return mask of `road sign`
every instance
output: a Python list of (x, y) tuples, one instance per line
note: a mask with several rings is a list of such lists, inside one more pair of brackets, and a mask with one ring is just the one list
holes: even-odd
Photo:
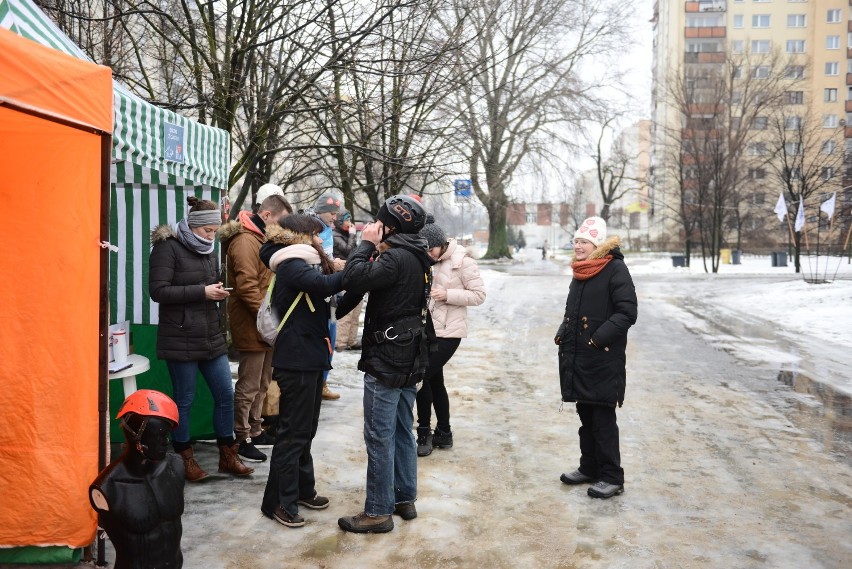
[(472, 195), (472, 181), (469, 179), (458, 179), (454, 181), (454, 195), (458, 198), (470, 198)]

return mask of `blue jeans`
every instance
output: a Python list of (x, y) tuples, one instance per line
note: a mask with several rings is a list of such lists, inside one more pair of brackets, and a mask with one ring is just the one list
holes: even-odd
[(417, 471), (416, 443), (413, 431), (413, 407), (416, 395), (416, 387), (391, 388), (384, 385), (374, 377), (365, 372), (363, 401), (364, 415), (364, 435), (368, 457), (365, 511), (369, 516), (382, 516), (392, 514), (397, 503), (412, 502), (416, 499)]
[[(336, 342), (337, 320), (331, 321), (330, 319), (328, 323), (329, 327), (329, 336), (332, 352), (331, 356), (333, 356), (334, 347)], [(330, 370), (323, 370), (323, 382), (326, 383)], [(331, 358), (330, 356), (329, 362), (331, 362)]]
[(173, 396), (179, 412), (179, 423), (173, 434), (173, 439), (181, 444), (190, 440), (190, 411), (195, 395), (197, 373), (200, 371), (206, 381), (214, 400), (213, 425), (217, 438), (233, 437), (234, 415), (234, 395), (231, 371), (226, 353), (213, 359), (187, 362), (166, 361), (173, 385)]

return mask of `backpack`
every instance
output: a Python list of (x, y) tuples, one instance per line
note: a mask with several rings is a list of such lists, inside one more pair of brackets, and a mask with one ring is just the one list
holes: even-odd
[(277, 310), (272, 306), (272, 294), (275, 282), (275, 276), (273, 274), (269, 287), (258, 311), (256, 322), (257, 329), (262, 339), (270, 346), (274, 346), (278, 334), (294, 309), (299, 300), (304, 296), (312, 313), (316, 311), (310, 297), (307, 293), (299, 292), (283, 318), (280, 317)]

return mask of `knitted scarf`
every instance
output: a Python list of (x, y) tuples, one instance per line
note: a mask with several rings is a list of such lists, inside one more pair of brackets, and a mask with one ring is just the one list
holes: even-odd
[(573, 277), (578, 280), (585, 281), (595, 276), (613, 259), (613, 255), (608, 255), (603, 258), (593, 259), (589, 259), (581, 261), (575, 261), (572, 263)]
[(191, 250), (199, 254), (205, 255), (213, 252), (214, 248), (214, 240), (207, 240), (193, 233), (189, 226), (187, 219), (185, 217), (175, 225), (174, 228), (178, 241)]

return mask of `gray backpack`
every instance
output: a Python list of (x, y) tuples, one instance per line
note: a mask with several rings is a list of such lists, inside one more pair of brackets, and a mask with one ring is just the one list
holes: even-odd
[(277, 310), (273, 307), (271, 298), (275, 282), (275, 275), (273, 275), (267, 292), (258, 311), (256, 323), (257, 329), (262, 339), (270, 346), (274, 346), (277, 336), (298, 302), (304, 296), (311, 311), (314, 312), (315, 308), (309, 295), (300, 291), (282, 319)]

